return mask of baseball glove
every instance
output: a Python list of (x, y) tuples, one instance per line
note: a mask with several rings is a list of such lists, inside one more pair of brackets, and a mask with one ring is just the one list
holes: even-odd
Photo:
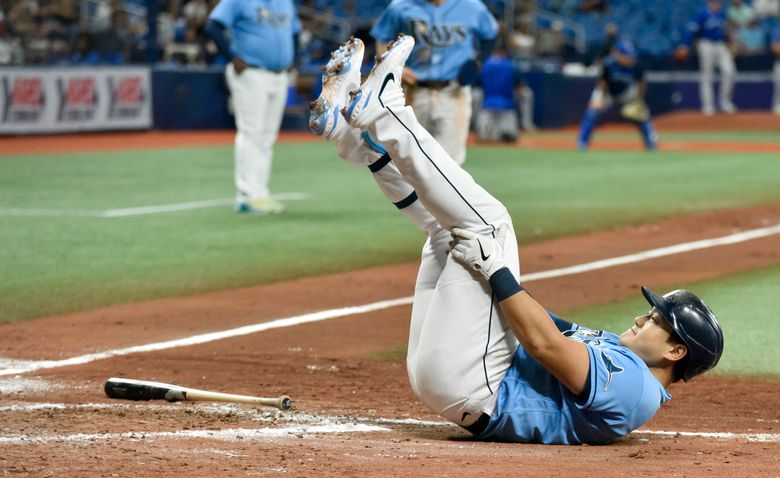
[(646, 104), (640, 100), (636, 100), (625, 104), (621, 109), (621, 115), (628, 120), (638, 122), (643, 122), (649, 119), (650, 113)]

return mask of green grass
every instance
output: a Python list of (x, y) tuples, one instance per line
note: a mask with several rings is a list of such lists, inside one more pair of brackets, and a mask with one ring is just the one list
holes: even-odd
[[(763, 143), (780, 143), (780, 133), (773, 131), (689, 131), (677, 132), (663, 131), (658, 134), (661, 144), (665, 141), (720, 142)], [(597, 129), (594, 134), (594, 141), (603, 140), (635, 140), (639, 142), (640, 138), (638, 132), (632, 131), (613, 131)], [(557, 131), (549, 132), (545, 131), (539, 137), (554, 139), (570, 140), (574, 137), (572, 131)]]
[[(278, 144), (272, 180), (273, 192), (306, 192), (309, 199), (289, 202), (286, 214), (273, 217), (241, 216), (227, 207), (110, 219), (68, 216), (12, 216), (0, 212), (0, 323), (153, 298), (233, 288), (298, 277), (417, 259), (423, 238), (382, 196), (365, 170), (348, 166), (339, 160), (329, 143)], [(479, 182), (509, 207), (522, 243), (686, 213), (780, 200), (780, 163), (773, 155), (739, 154), (557, 152), (500, 148), (472, 148), (467, 167)], [(135, 207), (233, 196), (231, 147), (155, 150), (138, 152), (0, 156), (0, 208), (42, 208), (92, 210)]]
[[(780, 379), (780, 365), (777, 360), (777, 343), (780, 339), (780, 332), (775, 325), (780, 305), (780, 297), (777, 293), (777, 286), (780, 282), (780, 265), (728, 277), (691, 284), (680, 284), (671, 288), (681, 287), (694, 291), (712, 308), (720, 322), (724, 333), (724, 353), (713, 374), (753, 376), (761, 378)], [(591, 328), (602, 329), (620, 333), (629, 328), (633, 318), (645, 312), (650, 307), (638, 291), (637, 298), (602, 306), (571, 311), (564, 317)]]

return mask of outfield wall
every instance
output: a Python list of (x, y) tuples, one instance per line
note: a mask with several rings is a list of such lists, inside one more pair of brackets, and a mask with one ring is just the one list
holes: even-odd
[[(0, 135), (112, 130), (147, 129), (171, 130), (232, 129), (234, 124), (228, 105), (229, 96), (221, 69), (208, 68), (200, 69), (118, 67), (114, 68), (0, 68)], [(594, 75), (566, 75), (559, 73), (530, 72), (523, 76), (535, 94), (534, 120), (538, 127), (555, 128), (576, 124), (580, 121), (596, 79)], [(655, 115), (681, 110), (699, 109), (697, 72), (650, 73), (647, 97), (648, 104)], [(740, 110), (771, 110), (772, 87), (770, 73), (739, 73), (733, 100)], [(282, 129), (306, 129), (308, 95), (303, 94), (298, 98), (291, 96)], [(606, 120), (618, 118), (616, 108), (606, 116)]]

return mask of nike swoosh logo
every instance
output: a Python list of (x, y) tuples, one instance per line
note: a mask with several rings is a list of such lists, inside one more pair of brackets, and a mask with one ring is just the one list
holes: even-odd
[(489, 259), (490, 256), (485, 254), (482, 247), (481, 243), (478, 238), (478, 242), (480, 250), (481, 258), (483, 261)]
[(380, 89), (377, 97), (379, 100), (381, 105), (384, 107), (384, 104), (381, 99), (382, 94), (385, 88), (390, 81), (395, 81), (394, 74), (391, 72), (386, 75), (383, 81), (382, 85)]

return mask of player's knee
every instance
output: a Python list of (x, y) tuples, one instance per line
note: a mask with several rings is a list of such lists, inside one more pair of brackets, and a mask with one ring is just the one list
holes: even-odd
[(468, 393), (463, 384), (465, 374), (458, 366), (450, 353), (441, 350), (431, 352), (419, 353), (414, 363), (410, 365), (408, 371), (413, 390), (420, 400), (436, 411), (440, 411), (454, 401), (463, 399)]

